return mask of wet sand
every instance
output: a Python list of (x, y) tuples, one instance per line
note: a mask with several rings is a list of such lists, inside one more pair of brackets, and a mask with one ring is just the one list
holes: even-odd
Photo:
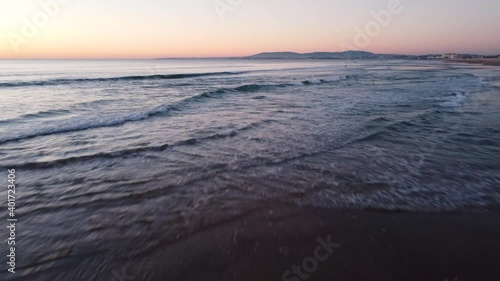
[(479, 64), (493, 66), (500, 66), (500, 59), (489, 58), (487, 59), (452, 59), (444, 60), (442, 61), (449, 62), (467, 63), (472, 64)]
[[(199, 219), (206, 221), (203, 227), (198, 227), (175, 238), (165, 240), (146, 251), (119, 257), (118, 251), (105, 253), (93, 252), (90, 248), (68, 253), (66, 257), (51, 257), (52, 261), (40, 264), (36, 269), (22, 270), (15, 280), (99, 280), (156, 281), (177, 280), (222, 281), (226, 280), (293, 281), (308, 280), (397, 281), (500, 280), (500, 212), (466, 214), (456, 213), (405, 213), (309, 208), (302, 208), (274, 203), (246, 206), (237, 216), (211, 223), (201, 212)], [(33, 270), (40, 272), (29, 276), (22, 276)], [(120, 241), (116, 241), (117, 249), (123, 246)]]
[[(378, 280), (393, 281), (412, 280), (439, 281), (456, 279), (461, 281), (500, 280), (500, 217), (499, 213), (477, 214), (462, 214), (398, 213), (338, 210), (281, 206), (260, 207), (238, 219), (210, 227), (165, 245), (159, 245), (156, 251), (133, 261), (126, 262), (127, 273), (137, 280), (262, 280), (294, 280)], [(303, 266), (305, 260), (310, 272), (303, 268), (293, 273), (294, 265)], [(323, 246), (328, 240), (336, 246), (330, 246), (331, 253)], [(320, 256), (323, 261), (312, 260), (316, 253)]]
[[(306, 208), (277, 204), (248, 203), (238, 215), (207, 223), (175, 238), (165, 240), (144, 251), (126, 251), (123, 241), (116, 241), (116, 246), (122, 248), (127, 255), (121, 255), (117, 252), (95, 252), (88, 246), (62, 256), (51, 257), (34, 268), (21, 270), (14, 280), (70, 280), (75, 281), (80, 280), (175, 281), (191, 280), (216, 281), (234, 280), (253, 281), (347, 280), (358, 281), (432, 281), (457, 280), (461, 281), (500, 280), (500, 213), (407, 213)], [(201, 213), (199, 220), (212, 221)], [(39, 272), (28, 277), (30, 270)]]

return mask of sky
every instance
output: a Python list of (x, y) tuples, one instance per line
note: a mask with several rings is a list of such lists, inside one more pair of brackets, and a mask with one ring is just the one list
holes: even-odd
[(378, 53), (405, 54), (439, 54), (448, 52), (482, 54), (500, 54), (500, 1), (495, 0), (276, 0), (0, 0), (0, 58), (6, 59), (57, 58), (137, 58), (178, 57), (214, 57), (245, 56), (267, 51), (289, 51), (298, 52), (362, 50)]

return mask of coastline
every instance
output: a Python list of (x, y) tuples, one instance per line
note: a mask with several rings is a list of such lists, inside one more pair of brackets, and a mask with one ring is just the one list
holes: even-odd
[(478, 64), (490, 66), (500, 66), (500, 59), (488, 58), (486, 59), (440, 59), (440, 61), (444, 62), (459, 63)]
[(168, 238), (144, 251), (133, 250), (119, 239), (114, 242), (115, 250), (103, 252), (93, 250), (90, 246), (64, 256), (56, 256), (34, 267), (20, 268), (19, 277), (11, 280), (35, 281), (42, 280), (104, 281), (116, 280), (117, 276), (122, 280), (175, 281), (179, 280), (222, 281), (236, 280), (243, 281), (294, 281), (313, 280), (366, 281), (455, 281), (499, 280), (500, 276), (498, 265), (500, 258), (500, 213), (496, 211), (484, 213), (417, 213), (330, 209), (287, 205), (276, 202), (242, 202), (241, 208), (226, 211), (241, 214), (228, 219), (215, 221), (201, 214), (196, 220), (205, 221), (202, 227), (197, 227), (177, 237)]
[[(254, 280), (271, 281), (288, 280), (292, 281), (307, 280), (360, 280), (415, 281), (419, 280), (440, 281), (457, 279), (461, 281), (496, 280), (500, 277), (498, 262), (500, 258), (500, 213), (399, 213), (311, 208), (305, 208), (271, 203), (266, 206), (257, 206), (242, 217), (210, 226), (179, 239), (159, 245), (154, 252), (128, 261), (128, 274), (139, 280)], [(337, 244), (328, 253), (325, 249), (325, 242)], [(314, 262), (318, 246), (322, 259)], [(310, 266), (316, 270), (304, 271), (305, 266)], [(303, 269), (297, 272), (297, 265)]]

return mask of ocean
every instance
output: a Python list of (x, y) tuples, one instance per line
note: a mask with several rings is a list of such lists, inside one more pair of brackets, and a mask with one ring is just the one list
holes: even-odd
[[(16, 169), (17, 212), (22, 224), (17, 235), (23, 239), (24, 276), (42, 276), (53, 264), (46, 261), (70, 260), (76, 256), (92, 258), (112, 249), (114, 255), (133, 256), (146, 252), (167, 239), (241, 216), (246, 205), (260, 202), (329, 208), (419, 212), (480, 211), (499, 210), (500, 200), (500, 68), (430, 61), (378, 61), (191, 59), (163, 60), (78, 60), (0, 61), (0, 166), (6, 180), (7, 169)], [(2, 191), (0, 198), (5, 201), (6, 193)]]

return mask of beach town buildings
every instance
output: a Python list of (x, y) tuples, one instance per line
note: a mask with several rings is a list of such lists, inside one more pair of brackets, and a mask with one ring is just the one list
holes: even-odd
[(438, 58), (443, 59), (476, 59), (493, 58), (497, 58), (497, 56), (488, 56), (482, 55), (466, 54), (448, 53), (444, 54)]
[(445, 59), (454, 59), (458, 58), (458, 54), (454, 53), (448, 53), (444, 54), (442, 58)]

